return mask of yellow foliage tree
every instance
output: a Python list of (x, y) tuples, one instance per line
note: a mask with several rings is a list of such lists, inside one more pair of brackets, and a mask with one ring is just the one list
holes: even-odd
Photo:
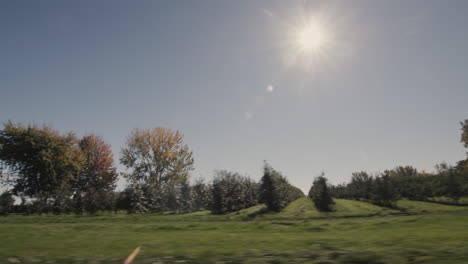
[(187, 145), (183, 144), (183, 135), (178, 131), (174, 132), (165, 128), (158, 127), (151, 129), (135, 129), (128, 138), (126, 143), (126, 147), (122, 149), (120, 161), (130, 172), (123, 175), (134, 188), (140, 192), (140, 198), (146, 201), (149, 208), (159, 208), (161, 201), (160, 195), (165, 189), (169, 189), (176, 185), (187, 181), (190, 175), (190, 171), (194, 169), (193, 165), (194, 163), (193, 154), (189, 149)]

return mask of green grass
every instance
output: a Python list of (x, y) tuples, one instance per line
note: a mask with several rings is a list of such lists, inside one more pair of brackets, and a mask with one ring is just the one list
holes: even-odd
[(435, 197), (428, 199), (435, 202), (447, 203), (457, 205), (455, 204), (468, 205), (468, 197), (462, 197), (456, 201), (455, 202), (452, 198), (446, 197)]
[(468, 210), (468, 207), (459, 206), (455, 206), (440, 204), (427, 202), (415, 201), (403, 200), (401, 200), (397, 202), (397, 206), (400, 208), (404, 209), (406, 212), (414, 214), (429, 213), (444, 212), (448, 212)]
[(258, 206), (227, 215), (212, 215), (206, 211), (182, 215), (141, 215), (111, 214), (96, 216), (51, 215), (41, 216), (24, 216), (14, 215), (0, 218), (0, 263), (11, 263), (17, 261), (24, 263), (120, 263), (136, 246), (142, 246), (142, 250), (134, 263), (224, 263), (465, 263), (468, 258), (468, 208), (410, 201), (399, 201), (398, 206), (405, 207), (411, 214), (354, 201), (336, 200), (336, 211), (326, 214), (317, 212), (308, 199), (303, 198), (291, 204), (280, 213), (263, 213), (263, 205)]
[(239, 211), (230, 215), (247, 216), (255, 216), (256, 218), (265, 220), (270, 219), (297, 219), (324, 218), (349, 217), (363, 217), (381, 215), (401, 214), (401, 211), (373, 205), (369, 203), (351, 200), (339, 199), (334, 199), (335, 204), (333, 212), (319, 212), (314, 206), (311, 200), (306, 196), (291, 203), (279, 213), (262, 213), (266, 209), (266, 205), (260, 205)]

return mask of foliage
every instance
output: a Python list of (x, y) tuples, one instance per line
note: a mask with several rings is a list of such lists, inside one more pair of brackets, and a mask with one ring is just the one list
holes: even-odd
[(333, 211), (333, 206), (334, 202), (331, 197), (328, 188), (327, 180), (324, 176), (323, 172), (319, 177), (315, 178), (315, 179), (312, 186), (309, 191), (308, 195), (313, 202), (317, 210), (327, 212)]
[(373, 177), (368, 174), (367, 172), (363, 171), (359, 172), (352, 173), (352, 176), (351, 181), (348, 187), (349, 189), (348, 194), (349, 192), (350, 197), (357, 200), (361, 199), (365, 200), (369, 200), (371, 198), (371, 194), (373, 182)]
[(468, 148), (468, 119), (465, 119), (464, 122), (460, 122), (460, 123), (462, 127), (461, 142), (464, 144), (465, 148)]
[[(457, 162), (455, 166), (451, 166), (447, 163), (443, 163), (436, 165), (436, 173), (418, 172), (413, 166), (399, 166), (391, 170), (385, 170), (382, 175), (369, 176), (366, 172), (352, 173), (351, 183), (331, 186), (330, 191), (333, 197), (369, 201), (379, 204), (391, 205), (399, 197), (412, 200), (427, 201), (434, 201), (433, 197), (448, 197), (456, 204), (461, 196), (468, 196), (468, 158)], [(468, 119), (461, 123), (462, 129), (461, 142), (468, 148)]]
[(253, 206), (259, 203), (259, 184), (248, 177), (240, 175), (239, 173), (222, 170), (215, 173), (215, 177), (212, 184), (212, 211), (216, 214), (220, 214), (237, 211)]
[(120, 210), (127, 211), (127, 212), (131, 211), (131, 199), (130, 201), (131, 195), (131, 189), (127, 188), (120, 192), (115, 192), (115, 207), (114, 205), (115, 210), (119, 211)]
[[(130, 212), (161, 212), (184, 213), (209, 209), (218, 214), (241, 210), (263, 202), (270, 211), (280, 211), (293, 201), (303, 196), (302, 191), (288, 183), (287, 178), (266, 163), (263, 176), (260, 183), (233, 172), (219, 171), (212, 183), (205, 184), (202, 180), (198, 180), (191, 186), (188, 181), (194, 163), (192, 153), (183, 142), (183, 135), (164, 128), (159, 128), (143, 130), (137, 129), (133, 131), (122, 150), (121, 162), (128, 170), (123, 174), (129, 184), (123, 192), (114, 192), (117, 176), (110, 147), (97, 135), (87, 135), (79, 141), (73, 133), (61, 134), (48, 126), (25, 125), (8, 122), (0, 132), (0, 182), (11, 188), (11, 194), (22, 200), (21, 204), (13, 207), (15, 212), (28, 213), (38, 213), (49, 212), (55, 213), (86, 212), (94, 214), (101, 210), (126, 210)], [(437, 164), (435, 173), (420, 172), (412, 166), (400, 166), (382, 173), (369, 174), (365, 171), (353, 173), (350, 182), (333, 186), (327, 184), (323, 176), (316, 179), (309, 192), (310, 196), (319, 210), (328, 211), (332, 210), (332, 197), (366, 201), (379, 205), (393, 207), (397, 199), (402, 198), (410, 200), (459, 203), (461, 197), (468, 197), (468, 158), (459, 161), (453, 166), (445, 163)], [(461, 123), (462, 129), (461, 141), (468, 149), (468, 119)]]
[(167, 187), (162, 190), (163, 196), (163, 211), (171, 211), (174, 213), (191, 212), (192, 208), (192, 198), (191, 194), (192, 190), (187, 180)]
[(351, 195), (349, 193), (350, 191), (348, 187), (348, 184), (344, 183), (340, 183), (342, 184), (332, 185), (329, 186), (329, 191), (331, 196), (336, 198), (351, 199), (352, 199)]
[(468, 174), (463, 165), (454, 167), (444, 163), (436, 166), (437, 172), (432, 174), (424, 172), (419, 172), (414, 168), (410, 166), (400, 166), (390, 170), (385, 170), (383, 174), (368, 177), (366, 172), (353, 173), (353, 176), (349, 184), (342, 184), (330, 187), (330, 192), (333, 197), (369, 201), (379, 204), (392, 204), (394, 200), (400, 197), (411, 200), (424, 201), (433, 200), (432, 197), (450, 197), (455, 204), (460, 197), (468, 195)]
[(14, 198), (11, 192), (5, 192), (0, 195), (0, 215), (7, 215), (13, 211), (14, 203)]
[[(145, 184), (139, 184), (135, 183), (127, 186), (128, 192), (129, 207), (128, 212), (131, 213), (146, 213), (150, 211), (152, 205), (151, 204), (150, 198), (148, 196), (147, 186), (143, 185)], [(161, 199), (157, 202), (162, 205), (162, 203)]]
[(352, 178), (350, 183), (330, 187), (330, 196), (337, 198), (344, 198), (371, 202), (378, 205), (392, 207), (395, 201), (400, 197), (397, 189), (394, 187), (390, 170), (386, 171), (381, 175), (377, 174), (371, 176), (366, 172), (363, 171), (352, 174)]
[(99, 210), (103, 210), (107, 207), (106, 205), (109, 201), (112, 191), (115, 187), (118, 175), (114, 166), (113, 155), (109, 145), (104, 142), (101, 138), (95, 135), (87, 135), (80, 140), (79, 145), (83, 158), (83, 168), (73, 183), (75, 208), (76, 213), (81, 213), (84, 211), (94, 213)]
[(265, 203), (269, 210), (275, 211), (279, 211), (285, 207), (291, 202), (299, 198), (304, 196), (303, 192), (298, 188), (291, 185), (286, 178), (279, 172), (273, 169), (269, 164), (265, 163), (264, 168), (264, 174), (261, 179), (260, 186), (260, 196), (261, 202)]
[(399, 196), (412, 200), (424, 200), (427, 195), (429, 195), (427, 192), (427, 188), (424, 188), (424, 178), (421, 177), (416, 168), (409, 166), (399, 166), (392, 170), (386, 170), (383, 174), (388, 174), (395, 189)]
[(211, 208), (212, 194), (211, 187), (209, 184), (205, 184), (203, 178), (198, 178), (200, 179), (197, 179), (192, 187), (192, 191), (191, 193), (193, 202), (192, 207), (193, 205), (193, 211), (197, 211), (209, 209)]
[(25, 126), (21, 124), (16, 124), (9, 122), (4, 125), (4, 129), (0, 131), (0, 157), (1, 167), (7, 170), (9, 174), (3, 173), (2, 178), (8, 177), (8, 183), (13, 187), (12, 191), (15, 195), (28, 197), (38, 199), (38, 203), (42, 203), (42, 207), (46, 207), (48, 203), (59, 203), (63, 196), (67, 192), (76, 176), (80, 172), (82, 165), (82, 158), (77, 139), (73, 133), (62, 135), (48, 126), (39, 127), (35, 125)]
[(129, 187), (134, 189), (132, 192), (132, 204), (134, 212), (157, 211), (163, 211), (166, 205), (163, 191), (177, 187), (175, 186), (188, 180), (190, 171), (193, 170), (193, 161), (192, 153), (187, 146), (183, 144), (183, 135), (177, 131), (176, 132), (163, 128), (156, 128), (144, 130), (138, 129), (134, 130), (128, 139), (126, 145), (122, 150), (121, 162), (131, 172), (123, 174), (130, 184)]
[(380, 176), (375, 177), (373, 184), (373, 189), (372, 193), (371, 200), (374, 204), (380, 205), (382, 206), (393, 207), (395, 202), (398, 200), (398, 194), (393, 186), (388, 173), (385, 173)]

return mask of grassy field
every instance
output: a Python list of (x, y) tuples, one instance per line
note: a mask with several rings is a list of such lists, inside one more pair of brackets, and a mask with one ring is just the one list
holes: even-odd
[(128, 215), (124, 214), (92, 216), (63, 215), (59, 216), (17, 216), (0, 217), (0, 263), (120, 263), (136, 246), (142, 246), (142, 251), (134, 263), (323, 263), (468, 263), (468, 208), (412, 201), (399, 201), (398, 206), (403, 210), (392, 210), (357, 201), (336, 200), (336, 213), (318, 213), (306, 197), (292, 203), (281, 213), (263, 213), (264, 206), (258, 206), (227, 215), (211, 215), (207, 211), (181, 215)]

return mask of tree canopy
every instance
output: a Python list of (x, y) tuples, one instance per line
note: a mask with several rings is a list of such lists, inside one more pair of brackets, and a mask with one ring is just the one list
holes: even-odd
[(260, 191), (261, 201), (266, 204), (269, 210), (275, 211), (279, 211), (285, 207), (291, 202), (299, 198), (304, 196), (303, 192), (298, 188), (293, 186), (288, 182), (287, 178), (277, 171), (272, 168), (269, 164), (265, 163), (264, 168), (264, 173), (261, 179), (260, 184)]
[(109, 145), (104, 142), (101, 138), (95, 135), (87, 135), (80, 140), (78, 144), (83, 157), (83, 166), (73, 183), (75, 206), (75, 211), (80, 212), (84, 211), (93, 212), (103, 208), (103, 200), (106, 200), (107, 196), (115, 187), (118, 175), (114, 166), (113, 155)]
[(328, 180), (324, 177), (324, 173), (322, 173), (322, 174), (314, 179), (313, 184), (308, 194), (309, 197), (313, 202), (317, 210), (327, 212), (333, 211), (333, 206), (334, 202), (329, 192), (327, 181)]
[[(465, 119), (464, 122), (460, 122), (460, 123), (462, 127), (461, 142), (464, 144), (465, 148), (468, 148), (468, 119)], [(468, 158), (468, 151), (467, 153), (467, 160)]]
[(71, 186), (73, 180), (80, 170), (83, 160), (78, 144), (78, 140), (73, 133), (68, 133), (63, 135), (50, 127), (45, 125), (41, 127), (34, 125), (23, 126), (21, 123), (15, 124), (9, 121), (0, 132), (0, 161), (3, 169), (2, 177), (6, 182), (14, 188), (12, 190), (15, 195), (32, 197), (45, 199), (58, 194)]
[(193, 155), (187, 145), (183, 144), (183, 136), (179, 131), (174, 132), (165, 128), (158, 127), (153, 129), (137, 129), (133, 131), (127, 140), (126, 145), (122, 150), (120, 160), (123, 165), (127, 167), (130, 171), (124, 175), (135, 191), (133, 204), (139, 211), (150, 210), (156, 211), (161, 210), (165, 199), (163, 191), (171, 188), (180, 183), (186, 182), (190, 175), (189, 173), (195, 168), (193, 166), (194, 162)]

